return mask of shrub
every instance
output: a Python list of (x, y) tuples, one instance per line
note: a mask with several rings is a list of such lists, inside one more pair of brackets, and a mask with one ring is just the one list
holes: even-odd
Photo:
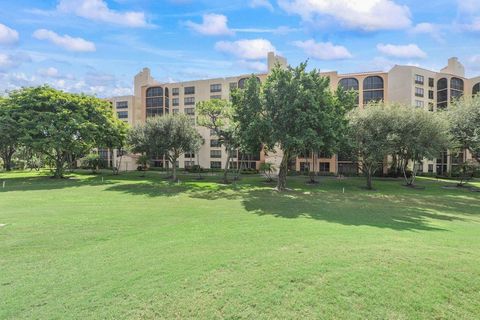
[(86, 168), (92, 170), (92, 173), (97, 173), (98, 171), (102, 166), (103, 162), (99, 155), (96, 153), (92, 153), (88, 155), (82, 160), (82, 165)]
[(148, 165), (150, 161), (150, 158), (146, 155), (141, 155), (137, 160), (137, 164), (139, 165), (137, 168), (138, 171), (145, 171), (148, 169)]

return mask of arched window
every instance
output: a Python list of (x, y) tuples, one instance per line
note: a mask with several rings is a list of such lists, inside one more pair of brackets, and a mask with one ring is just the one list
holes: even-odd
[(147, 89), (146, 94), (146, 116), (149, 117), (155, 116), (159, 116), (163, 115), (164, 111), (164, 99), (163, 94), (164, 92), (162, 87), (152, 87)]
[(339, 86), (343, 87), (343, 89), (347, 91), (350, 90), (358, 90), (359, 88), (359, 83), (357, 79), (353, 78), (344, 78), (339, 81)]
[(464, 88), (464, 81), (461, 79), (453, 77), (450, 81), (451, 97), (452, 100), (460, 97), (463, 96)]
[(480, 83), (478, 83), (474, 85), (472, 91), (473, 96), (474, 96), (480, 93)]
[(357, 92), (356, 97), (356, 102), (358, 105), (359, 101), (359, 97), (358, 93), (359, 87), (359, 83), (357, 79), (355, 78), (345, 78), (340, 80), (338, 85), (347, 91), (354, 90)]
[(438, 80), (437, 85), (437, 108), (439, 109), (443, 109), (447, 107), (448, 101), (448, 81), (446, 78), (442, 78)]
[[(238, 82), (238, 88), (243, 89), (245, 86), (245, 82), (250, 78), (241, 78)], [(261, 82), (260, 78), (256, 77), (255, 77), (258, 82)]]
[(154, 97), (163, 96), (163, 88), (159, 87), (152, 87), (148, 89), (147, 88), (146, 96), (149, 97)]
[(382, 78), (378, 76), (370, 76), (365, 78), (363, 82), (363, 101), (364, 105), (372, 101), (382, 101), (384, 98), (384, 82)]

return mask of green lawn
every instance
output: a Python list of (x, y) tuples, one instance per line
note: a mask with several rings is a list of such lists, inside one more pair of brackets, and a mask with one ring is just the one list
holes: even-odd
[[(134, 172), (116, 177), (108, 174), (101, 175), (77, 174), (66, 180), (54, 180), (37, 173), (0, 173), (0, 224), (7, 224), (0, 228), (0, 319), (183, 319), (187, 318), (230, 319), (480, 319), (480, 194), (466, 190), (447, 190), (440, 188), (453, 182), (421, 179), (419, 185), (426, 186), (424, 190), (406, 189), (400, 180), (375, 180), (376, 192), (362, 189), (363, 179), (321, 178), (318, 185), (305, 185), (305, 178), (289, 178), (290, 191), (280, 195), (258, 176), (243, 177), (237, 184), (226, 186), (215, 183), (220, 177), (199, 181), (183, 176), (181, 184), (169, 184), (159, 173), (149, 172), (145, 178)], [(6, 180), (6, 189), (1, 189), (1, 182)]]

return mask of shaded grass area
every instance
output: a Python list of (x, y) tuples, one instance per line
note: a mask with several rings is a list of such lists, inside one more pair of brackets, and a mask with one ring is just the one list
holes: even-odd
[(231, 185), (217, 184), (221, 177), (210, 177), (198, 182), (194, 176), (180, 176), (181, 183), (172, 183), (156, 172), (148, 172), (144, 178), (134, 172), (118, 176), (78, 173), (65, 180), (53, 180), (41, 173), (0, 173), (0, 183), (6, 180), (6, 189), (0, 189), (0, 224), (7, 224), (0, 228), (0, 319), (129, 318), (133, 319), (176, 318), (207, 318), (260, 319), (283, 318), (380, 319), (457, 318), (476, 319), (480, 314), (480, 194), (464, 190), (448, 190), (440, 188), (456, 182), (420, 179), (421, 190), (403, 188), (401, 180), (375, 180), (376, 192), (362, 190), (363, 179), (321, 178), (319, 185), (307, 185), (304, 177), (289, 178), (290, 192), (277, 193), (258, 176), (249, 176)]

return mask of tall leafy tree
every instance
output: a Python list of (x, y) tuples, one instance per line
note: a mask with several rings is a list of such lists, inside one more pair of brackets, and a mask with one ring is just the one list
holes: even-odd
[(12, 167), (12, 159), (14, 154), (17, 150), (20, 145), (21, 129), (18, 123), (18, 117), (17, 108), (11, 104), (10, 98), (0, 98), (0, 157), (3, 162), (3, 167), (6, 171), (10, 171)]
[(147, 119), (146, 123), (139, 125), (132, 130), (129, 137), (129, 142), (132, 146), (132, 151), (144, 153), (151, 157), (155, 155), (164, 155), (172, 165), (173, 169), (173, 180), (177, 180), (176, 163), (181, 154), (193, 150), (197, 150), (203, 142), (203, 140), (195, 128), (188, 116), (182, 115), (166, 115), (161, 117), (156, 117)]
[(259, 131), (263, 134), (262, 139), (269, 150), (280, 149), (284, 154), (280, 165), (277, 186), (278, 191), (286, 189), (286, 180), (289, 161), (305, 150), (321, 150), (327, 153), (334, 153), (341, 139), (347, 124), (345, 116), (347, 112), (353, 105), (353, 99), (350, 94), (330, 91), (329, 78), (321, 76), (317, 70), (306, 72), (307, 63), (303, 63), (295, 68), (282, 68), (278, 66), (274, 68), (264, 84), (262, 110), (258, 113), (261, 115), (263, 130)]
[(214, 132), (219, 139), (219, 143), (224, 147), (227, 153), (226, 163), (225, 161), (223, 179), (224, 183), (228, 183), (228, 173), (230, 161), (232, 157), (232, 150), (238, 149), (237, 129), (233, 120), (233, 110), (232, 105), (228, 100), (215, 99), (198, 102), (196, 108), (198, 125), (208, 128)]
[(258, 153), (262, 147), (262, 141), (261, 137), (265, 135), (260, 132), (265, 128), (262, 125), (262, 105), (261, 84), (259, 80), (256, 76), (253, 75), (245, 81), (245, 85), (243, 89), (236, 89), (231, 93), (232, 109), (233, 109), (232, 116), (233, 123), (236, 127), (238, 134), (237, 133), (238, 144), (243, 156), (245, 153), (250, 154)]
[(463, 98), (454, 102), (449, 108), (446, 115), (450, 122), (450, 131), (453, 137), (455, 146), (454, 150), (461, 151), (468, 150), (477, 161), (480, 162), (480, 94), (472, 98), (466, 97)]
[(368, 105), (364, 108), (358, 108), (350, 112), (348, 116), (349, 121), (347, 149), (351, 150), (352, 159), (356, 159), (360, 169), (366, 177), (366, 185), (367, 189), (373, 189), (372, 179), (376, 172), (382, 168), (382, 163), (386, 156), (393, 152), (393, 139), (392, 130), (393, 128), (392, 117), (388, 109), (381, 103)]
[(94, 97), (83, 95), (66, 93), (46, 86), (31, 88), (24, 88), (10, 93), (10, 101), (19, 111), (19, 120), (18, 124), (22, 129), (22, 143), (33, 151), (42, 153), (53, 167), (54, 177), (63, 177), (65, 165), (71, 159), (87, 153), (93, 148), (114, 146), (113, 141), (120, 141), (126, 129), (125, 124), (114, 116), (111, 106), (107, 101)]
[[(431, 159), (435, 158), (444, 150), (450, 147), (451, 141), (448, 122), (442, 116), (437, 113), (432, 113), (425, 110), (399, 104), (394, 104), (386, 107), (391, 118), (392, 130), (391, 132), (392, 136), (393, 149), (398, 160), (407, 186), (413, 186), (417, 175), (419, 164), (425, 159)], [(407, 175), (407, 168), (411, 167), (411, 174)]]

